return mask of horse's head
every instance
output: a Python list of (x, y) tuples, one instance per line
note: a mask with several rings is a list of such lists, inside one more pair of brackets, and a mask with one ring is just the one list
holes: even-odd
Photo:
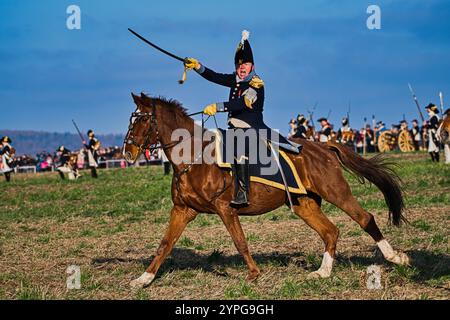
[(137, 107), (130, 117), (130, 122), (127, 134), (124, 140), (123, 151), (123, 155), (126, 161), (131, 164), (135, 162), (143, 151), (144, 151), (157, 143), (158, 137), (156, 129), (156, 119), (155, 112), (156, 108), (151, 98), (145, 97), (144, 96), (140, 97), (132, 94), (133, 99)]

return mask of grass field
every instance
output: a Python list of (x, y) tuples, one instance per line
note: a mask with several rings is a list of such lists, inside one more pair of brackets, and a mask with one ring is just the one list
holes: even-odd
[[(129, 289), (129, 281), (141, 275), (151, 260), (166, 227), (171, 206), (170, 189), (171, 177), (164, 177), (159, 167), (100, 170), (98, 180), (91, 179), (87, 172), (79, 181), (60, 181), (57, 173), (34, 175), (15, 175), (11, 184), (0, 181), (0, 299), (450, 299), (450, 264), (449, 241), (450, 203), (450, 165), (432, 164), (426, 154), (391, 155), (400, 166), (398, 172), (404, 181), (409, 225), (398, 228), (387, 225), (387, 210), (381, 193), (371, 185), (359, 185), (356, 179), (349, 177), (353, 192), (364, 207), (374, 215), (385, 236), (395, 248), (405, 251), (412, 260), (412, 267), (398, 266), (385, 262), (373, 241), (345, 213), (324, 202), (323, 209), (340, 230), (337, 261), (331, 277), (327, 279), (308, 280), (306, 276), (320, 265), (324, 245), (315, 232), (285, 208), (257, 217), (245, 217), (241, 219), (252, 254), (262, 271), (260, 278), (255, 282), (249, 283), (245, 281), (247, 269), (219, 218), (215, 216), (200, 215), (188, 226), (171, 255), (162, 266), (154, 282), (150, 287), (136, 291)], [(66, 289), (66, 267), (77, 264), (81, 269), (81, 290)], [(370, 290), (366, 288), (367, 268), (374, 264), (380, 266), (382, 289)]]

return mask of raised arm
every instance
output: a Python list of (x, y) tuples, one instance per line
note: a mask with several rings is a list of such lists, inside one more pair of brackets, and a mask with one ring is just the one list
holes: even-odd
[(223, 86), (230, 87), (234, 86), (236, 79), (235, 74), (226, 74), (218, 73), (206, 67), (199, 63), (196, 59), (192, 58), (187, 58), (185, 63), (185, 67), (190, 70), (194, 69), (194, 70), (204, 78), (210, 81)]

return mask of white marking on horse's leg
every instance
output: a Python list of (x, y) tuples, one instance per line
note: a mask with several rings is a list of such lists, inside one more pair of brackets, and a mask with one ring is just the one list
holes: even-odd
[(144, 272), (140, 277), (130, 282), (130, 286), (133, 288), (143, 288), (143, 287), (148, 285), (152, 282), (155, 277), (155, 274)]
[(319, 278), (317, 277), (325, 278), (330, 277), (333, 265), (334, 260), (328, 252), (324, 252), (322, 263), (319, 269), (313, 272), (308, 275), (308, 278)]
[(388, 241), (384, 239), (376, 243), (378, 246), (386, 260), (387, 260), (393, 263), (401, 265), (410, 265), (409, 258), (405, 253), (395, 251), (388, 242)]

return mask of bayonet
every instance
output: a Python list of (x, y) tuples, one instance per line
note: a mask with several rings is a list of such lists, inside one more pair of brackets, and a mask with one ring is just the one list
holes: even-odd
[(417, 97), (414, 91), (413, 90), (412, 86), (408, 83), (409, 88), (414, 100), (420, 115), (422, 122), (426, 121), (425, 120), (423, 114), (419, 105)]

